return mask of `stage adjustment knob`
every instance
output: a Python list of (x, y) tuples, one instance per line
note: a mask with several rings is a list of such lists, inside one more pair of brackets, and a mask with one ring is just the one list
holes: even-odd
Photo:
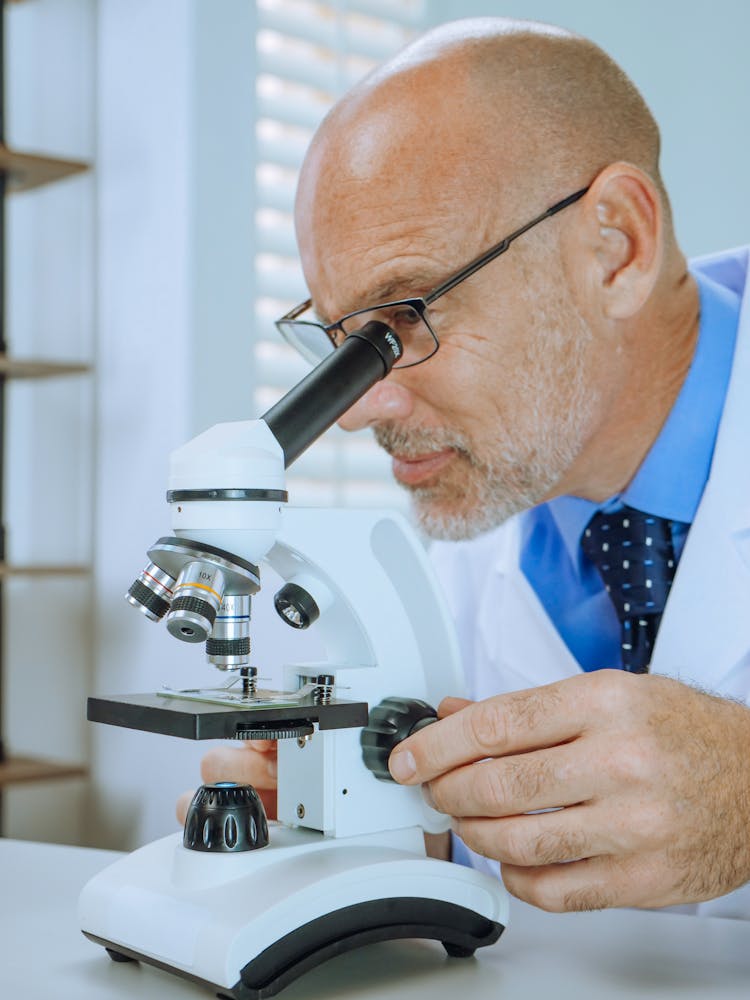
[(388, 768), (388, 759), (395, 746), (409, 736), (437, 720), (437, 713), (433, 707), (421, 700), (398, 697), (388, 697), (370, 711), (368, 725), (364, 727), (360, 735), (360, 742), (365, 765), (380, 780), (393, 781)]
[(264, 806), (255, 789), (250, 785), (240, 785), (233, 782), (221, 782), (202, 786), (196, 792), (189, 807), (186, 818), (182, 845), (191, 850), (222, 853), (240, 853), (265, 847), (269, 842), (268, 826)]

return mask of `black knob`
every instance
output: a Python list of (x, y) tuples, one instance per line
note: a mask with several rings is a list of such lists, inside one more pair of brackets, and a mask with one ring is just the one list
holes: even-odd
[(388, 768), (388, 759), (395, 746), (409, 736), (437, 720), (437, 713), (433, 707), (421, 700), (398, 697), (388, 697), (370, 711), (368, 724), (360, 733), (360, 742), (365, 766), (380, 780), (393, 781)]
[(221, 782), (202, 786), (196, 792), (189, 807), (186, 818), (182, 844), (188, 849), (205, 852), (238, 853), (265, 847), (269, 842), (268, 824), (263, 804), (252, 785), (240, 785), (233, 782)]
[(277, 593), (274, 598), (274, 606), (280, 617), (290, 626), (299, 629), (306, 629), (320, 617), (320, 609), (311, 594), (297, 584), (290, 582), (284, 585)]

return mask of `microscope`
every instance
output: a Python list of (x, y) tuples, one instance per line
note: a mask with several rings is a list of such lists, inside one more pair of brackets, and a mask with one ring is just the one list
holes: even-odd
[[(390, 779), (386, 761), (398, 741), (437, 720), (433, 704), (464, 689), (455, 635), (423, 548), (405, 520), (394, 512), (286, 507), (285, 469), (394, 365), (402, 353), (399, 340), (387, 325), (373, 320), (353, 334), (258, 420), (216, 425), (171, 454), (168, 494), (173, 534), (158, 539), (148, 553), (148, 564), (127, 592), (128, 601), (180, 641), (205, 644), (206, 658), (228, 678), (219, 686), (88, 699), (89, 720), (195, 740), (278, 740), (278, 819), (270, 823), (252, 786), (225, 782), (199, 787), (189, 808), (184, 830), (137, 849), (95, 876), (84, 888), (78, 905), (81, 931), (117, 961), (143, 961), (205, 985), (221, 998), (257, 1000), (274, 995), (299, 976), (329, 958), (364, 944), (405, 937), (440, 940), (449, 956), (466, 957), (498, 939), (507, 922), (508, 900), (500, 881), (462, 866), (426, 857), (423, 832), (445, 832), (450, 822), (427, 804), (419, 788), (399, 786)], [(315, 631), (325, 660), (284, 664), (282, 691), (264, 690), (250, 659), (251, 600), (261, 587), (261, 562), (283, 581), (272, 602), (282, 621), (293, 629)]]

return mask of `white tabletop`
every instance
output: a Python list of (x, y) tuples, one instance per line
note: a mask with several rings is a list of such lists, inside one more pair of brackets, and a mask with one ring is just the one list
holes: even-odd
[[(749, 1000), (750, 994), (750, 922), (626, 910), (552, 916), (512, 900), (509, 927), (495, 946), (479, 950), (473, 960), (447, 959), (441, 946), (435, 942), (403, 941), (368, 946), (331, 961), (301, 978), (281, 994), (283, 1000), (434, 1000), (463, 996), (470, 1000), (535, 1000), (549, 996), (553, 1000), (616, 1000), (639, 997)], [(5, 1000), (135, 1000), (211, 997), (208, 990), (145, 965), (113, 963), (102, 949), (81, 936), (76, 920), (77, 896), (85, 881), (117, 856), (113, 852), (0, 840), (0, 999)]]

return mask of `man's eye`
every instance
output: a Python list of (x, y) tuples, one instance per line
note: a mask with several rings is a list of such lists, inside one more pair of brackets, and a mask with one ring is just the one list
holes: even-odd
[(421, 324), (421, 316), (413, 307), (405, 306), (399, 306), (393, 308), (381, 310), (374, 314), (374, 317), (385, 323), (397, 332), (408, 333)]
[(403, 326), (404, 327), (413, 326), (421, 323), (421, 318), (419, 313), (412, 307), (405, 307), (396, 310), (393, 319), (393, 324), (397, 327)]

